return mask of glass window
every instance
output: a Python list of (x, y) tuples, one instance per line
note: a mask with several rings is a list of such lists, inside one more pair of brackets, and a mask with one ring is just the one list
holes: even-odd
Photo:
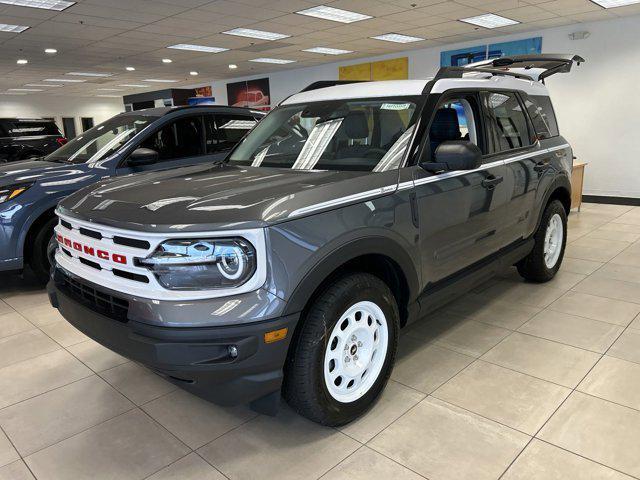
[(389, 99), (340, 100), (281, 106), (269, 113), (242, 142), (229, 159), (232, 164), (311, 170), (345, 170), (378, 172), (398, 168), (410, 141), (418, 103), (422, 101), (422, 97), (394, 97)]
[(77, 164), (102, 160), (112, 154), (158, 117), (128, 114), (124, 115), (118, 115), (105, 122), (94, 127), (74, 138), (65, 145), (46, 157), (44, 160)]
[(529, 98), (537, 105), (540, 115), (549, 128), (550, 134), (553, 138), (554, 137), (559, 135), (559, 131), (555, 114), (554, 109), (551, 102), (550, 97), (546, 96), (533, 96)]
[(159, 161), (163, 161), (196, 156), (204, 154), (203, 146), (202, 123), (202, 116), (193, 116), (180, 118), (162, 127), (141, 143), (139, 147), (155, 150), (158, 154)]
[(244, 115), (234, 115), (217, 114), (215, 115), (205, 115), (206, 144), (207, 153), (216, 153), (229, 150), (239, 142), (245, 135), (250, 130), (255, 126), (257, 122), (253, 117)]
[(438, 107), (430, 128), (429, 137), (431, 147), (432, 159), (436, 150), (441, 143), (449, 141), (467, 140), (479, 146), (478, 134), (473, 105), (478, 105), (473, 98), (449, 99)]
[(512, 93), (488, 93), (486, 96), (487, 107), (491, 114), (493, 120), (497, 143), (496, 148), (497, 151), (504, 151), (524, 147), (531, 144), (527, 122), (520, 103), (516, 95)]
[(8, 136), (15, 137), (50, 135), (60, 136), (60, 132), (57, 126), (54, 122), (46, 121), (23, 121), (18, 120), (7, 122)]

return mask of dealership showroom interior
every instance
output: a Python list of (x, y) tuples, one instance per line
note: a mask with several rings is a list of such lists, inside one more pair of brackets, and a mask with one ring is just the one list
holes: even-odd
[(0, 480), (205, 480), (296, 479), (493, 480), (640, 479), (640, 144), (633, 112), (640, 107), (640, 0), (0, 0)]

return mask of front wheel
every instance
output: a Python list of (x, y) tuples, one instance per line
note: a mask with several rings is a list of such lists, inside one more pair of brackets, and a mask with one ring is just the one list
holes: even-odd
[(561, 265), (566, 245), (567, 219), (567, 214), (561, 202), (553, 199), (547, 206), (544, 212), (538, 229), (534, 235), (534, 247), (530, 254), (517, 264), (518, 271), (523, 278), (537, 282), (545, 282), (550, 280), (555, 276)]
[(386, 385), (395, 361), (399, 323), (398, 307), (391, 291), (383, 281), (371, 274), (357, 273), (338, 280), (316, 299), (308, 309), (303, 325), (287, 364), (283, 391), (286, 400), (298, 413), (320, 424), (332, 426), (339, 426), (352, 421), (368, 410), (376, 401)]
[(46, 283), (50, 275), (52, 247), (52, 241), (54, 232), (54, 228), (58, 220), (54, 218), (45, 223), (36, 234), (33, 241), (29, 259), (29, 264), (39, 282)]

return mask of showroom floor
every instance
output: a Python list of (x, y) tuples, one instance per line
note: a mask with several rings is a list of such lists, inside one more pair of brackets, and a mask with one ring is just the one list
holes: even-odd
[(409, 329), (402, 337), (398, 362), (383, 398), (366, 417), (340, 430), (319, 427), (283, 409), (276, 418), (256, 415), (244, 406), (232, 409), (218, 408), (178, 389), (143, 368), (108, 351), (69, 326), (48, 304), (46, 294), (15, 275), (0, 278), (0, 479), (145, 479), (300, 479), (375, 478), (414, 479), (553, 479), (570, 478), (616, 479), (640, 477), (640, 208), (589, 204), (571, 215), (567, 256), (558, 277), (546, 285), (524, 284), (512, 270)]

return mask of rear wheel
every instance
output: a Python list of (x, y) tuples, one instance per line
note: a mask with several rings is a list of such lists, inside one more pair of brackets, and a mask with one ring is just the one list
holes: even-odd
[(399, 326), (398, 306), (387, 284), (371, 274), (358, 273), (342, 278), (331, 286), (313, 302), (309, 309), (287, 365), (283, 390), (286, 401), (300, 414), (323, 425), (337, 426), (345, 424), (359, 417), (373, 405), (385, 387), (394, 364)]
[(554, 200), (547, 205), (537, 231), (534, 235), (534, 247), (530, 254), (517, 264), (518, 271), (523, 278), (537, 282), (545, 282), (551, 280), (560, 268), (564, 254), (566, 244), (567, 216), (564, 207), (560, 201)]
[(48, 279), (50, 275), (50, 266), (51, 268), (50, 258), (52, 242), (54, 232), (54, 228), (57, 223), (57, 218), (52, 218), (39, 228), (35, 236), (31, 245), (31, 251), (29, 255), (29, 264), (39, 281), (45, 283)]

